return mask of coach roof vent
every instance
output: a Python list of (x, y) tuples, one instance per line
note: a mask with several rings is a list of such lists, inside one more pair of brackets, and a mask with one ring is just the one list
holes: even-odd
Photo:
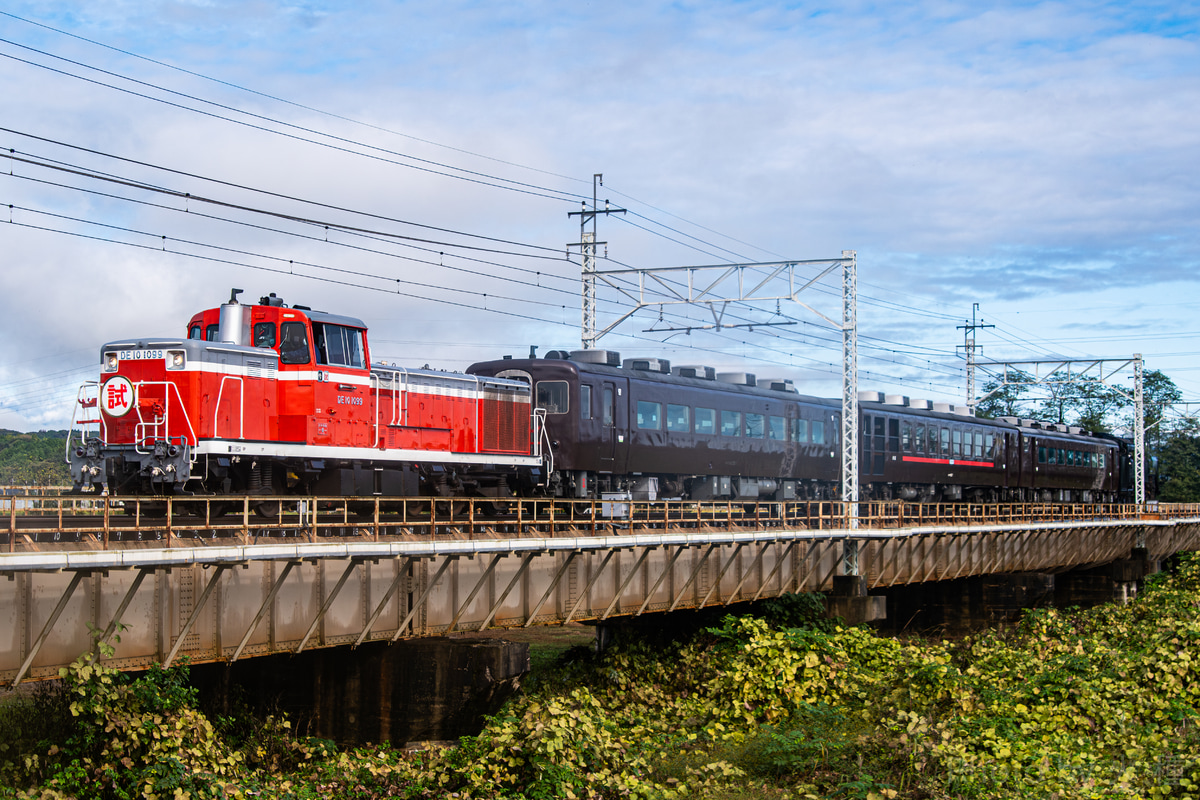
[(858, 391), (858, 398), (859, 402), (878, 403), (882, 403), (884, 400), (884, 395), (882, 392), (870, 391)]
[(754, 374), (742, 372), (726, 372), (724, 373), (717, 373), (716, 377), (717, 381), (735, 385), (750, 386), (752, 387), (757, 385), (756, 377)]
[(670, 374), (671, 369), (669, 360), (658, 358), (628, 358), (623, 361), (623, 369), (632, 370), (647, 371), (662, 374)]
[(944, 413), (951, 413), (953, 408), (951, 404), (947, 403), (933, 402), (932, 407), (933, 411)]
[(622, 364), (619, 352), (599, 349), (588, 349), (586, 350), (577, 350), (570, 353), (571, 360), (582, 363), (599, 364), (609, 366), (618, 367)]
[(695, 365), (681, 365), (672, 368), (672, 374), (679, 377), (692, 378), (711, 381), (715, 380), (716, 373), (714, 368), (709, 366)]
[(763, 378), (759, 383), (760, 386), (764, 386), (773, 391), (792, 393), (797, 393), (793, 380), (784, 378)]
[(909, 406), (909, 396), (897, 395), (891, 394), (893, 395), (885, 395), (884, 402), (887, 405), (907, 407)]
[(933, 404), (928, 399), (914, 398), (910, 398), (909, 403), (909, 408), (920, 410), (930, 410)]

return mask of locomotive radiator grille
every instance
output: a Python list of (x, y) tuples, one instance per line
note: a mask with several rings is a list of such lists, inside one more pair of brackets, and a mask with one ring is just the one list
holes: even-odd
[(485, 391), (482, 400), (482, 411), (481, 450), (488, 452), (513, 453), (528, 453), (530, 446), (530, 404), (508, 394), (497, 391)]

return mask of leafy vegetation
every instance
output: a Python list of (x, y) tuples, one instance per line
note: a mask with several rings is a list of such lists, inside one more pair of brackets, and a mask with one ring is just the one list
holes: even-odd
[(0, 430), (0, 486), (16, 485), (23, 486), (65, 485), (71, 484), (71, 476), (64, 459), (66, 431), (44, 431), (36, 433), (19, 433), (7, 430)]
[(1200, 558), (1185, 558), (1176, 575), (1154, 580), (1134, 603), (1085, 611), (1031, 611), (1021, 625), (953, 642), (901, 641), (826, 622), (812, 624), (812, 598), (784, 599), (761, 616), (727, 617), (689, 640), (656, 647), (630, 640), (600, 657), (574, 651), (530, 691), (513, 699), (481, 732), (448, 748), (408, 754), (383, 745), (339, 752), (329, 742), (294, 736), (285, 719), (208, 722), (198, 711), (181, 667), (128, 679), (85, 657), (64, 674), (64, 693), (31, 699), (0, 722), (0, 797), (279, 797), (664, 798), (989, 798), (1200, 797)]

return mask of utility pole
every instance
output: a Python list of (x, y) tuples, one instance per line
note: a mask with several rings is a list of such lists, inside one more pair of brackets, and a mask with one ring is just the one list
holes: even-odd
[(984, 324), (982, 319), (976, 320), (976, 313), (979, 308), (979, 303), (972, 303), (972, 320), (957, 328), (964, 330), (964, 347), (967, 364), (967, 377), (966, 404), (973, 416), (977, 402), (975, 398), (976, 391), (975, 376), (975, 360), (976, 346), (975, 333), (976, 329), (994, 328), (994, 325)]
[[(577, 212), (567, 212), (569, 217), (580, 216), (581, 234), (579, 243), (568, 244), (568, 247), (577, 246), (581, 248), (582, 262), (581, 270), (582, 278), (582, 310), (581, 341), (584, 349), (594, 349), (597, 338), (596, 329), (596, 246), (608, 242), (598, 242), (596, 236), (597, 216), (601, 214), (626, 213), (626, 209), (610, 207), (607, 199), (603, 209), (598, 208), (598, 187), (603, 185), (603, 175), (599, 173), (593, 175), (593, 200), (591, 209), (588, 209), (584, 200), (582, 210)], [(590, 221), (592, 230), (587, 229)]]

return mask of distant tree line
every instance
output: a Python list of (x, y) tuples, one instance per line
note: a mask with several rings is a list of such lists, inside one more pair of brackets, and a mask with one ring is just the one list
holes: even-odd
[[(977, 416), (991, 418), (1008, 416), (1076, 426), (1088, 431), (1132, 437), (1134, 426), (1133, 388), (1090, 381), (1072, 383), (1031, 385), (1032, 377), (1018, 371), (1009, 373), (1009, 382), (994, 377), (984, 383), (980, 393), (984, 398), (976, 407)], [(1147, 496), (1170, 502), (1200, 502), (1200, 425), (1173, 411), (1171, 407), (1182, 399), (1182, 393), (1168, 376), (1156, 369), (1143, 372), (1143, 420), (1145, 433)]]
[(64, 460), (64, 450), (67, 431), (41, 431), (34, 433), (22, 433), (0, 428), (0, 485), (38, 486), (53, 485), (69, 485), (71, 481), (70, 472)]

